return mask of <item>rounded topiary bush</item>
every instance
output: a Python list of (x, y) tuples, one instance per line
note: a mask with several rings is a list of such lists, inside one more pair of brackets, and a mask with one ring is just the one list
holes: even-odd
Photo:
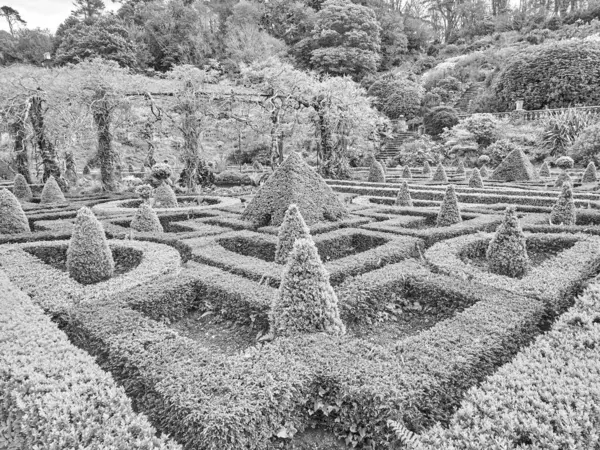
[(478, 158), (477, 162), (480, 167), (482, 167), (490, 163), (491, 159), (488, 155), (480, 155)]
[(89, 208), (83, 207), (78, 212), (67, 252), (67, 260), (66, 264), (70, 277), (83, 284), (92, 284), (110, 278), (114, 272), (114, 262), (111, 251), (108, 245), (102, 225), (96, 218)]
[(426, 160), (423, 165), (422, 174), (425, 175), (429, 176), (431, 173), (431, 167), (428, 161)]
[(478, 188), (483, 188), (484, 186), (480, 171), (479, 169), (475, 168), (474, 168), (471, 174), (468, 184), (469, 187)]
[(563, 170), (572, 169), (574, 166), (574, 160), (571, 158), (567, 156), (563, 156), (556, 159), (555, 164), (558, 167)]
[(551, 176), (551, 174), (549, 166), (547, 162), (545, 161), (540, 168), (539, 172), (539, 176), (545, 178), (547, 178)]
[(408, 184), (405, 180), (401, 186), (395, 201), (395, 206), (412, 207), (413, 203), (410, 193)]
[(412, 179), (412, 173), (410, 168), (408, 165), (404, 167), (402, 175), (402, 178), (408, 179)]
[(593, 161), (590, 161), (582, 177), (582, 183), (594, 183), (598, 181), (597, 172), (596, 167)]
[(564, 185), (563, 184), (567, 183), (572, 185), (572, 180), (569, 174), (564, 169), (559, 175), (556, 180), (554, 186), (555, 187), (561, 187)]
[(275, 262), (278, 264), (285, 264), (287, 261), (296, 240), (304, 238), (310, 239), (311, 238), (309, 229), (304, 220), (296, 204), (291, 204), (286, 212), (278, 233), (278, 239), (275, 256)]
[(27, 202), (31, 200), (33, 196), (31, 189), (25, 178), (22, 174), (17, 174), (14, 179), (13, 188), (13, 193), (17, 199), (21, 201), (25, 201)]
[(447, 106), (440, 106), (432, 109), (429, 113), (425, 115), (423, 122), (426, 133), (432, 136), (438, 136), (443, 132), (445, 128), (450, 129), (459, 122), (458, 113), (454, 108)]
[(443, 227), (452, 225), (461, 222), (462, 220), (460, 213), (459, 207), (454, 185), (449, 185), (446, 190), (437, 218), (436, 225), (438, 227)]
[(433, 176), (432, 181), (447, 183), (448, 181), (446, 172), (444, 167), (440, 161), (437, 166), (436, 171)]
[(298, 239), (295, 243), (284, 271), (279, 289), (271, 306), (270, 317), (271, 332), (276, 336), (283, 336), (298, 333), (323, 332), (334, 334), (345, 334), (345, 327), (339, 316), (338, 301), (336, 294), (330, 284), (329, 275), (323, 265), (317, 251), (315, 244), (309, 239)]
[(574, 202), (572, 189), (570, 183), (566, 182), (562, 186), (562, 190), (555, 204), (553, 205), (550, 216), (550, 223), (554, 225), (567, 225), (565, 226), (575, 225), (576, 221), (576, 210)]
[(162, 233), (164, 230), (156, 213), (148, 203), (142, 203), (139, 207), (135, 215), (130, 224), (130, 228), (136, 231), (152, 233)]
[(176, 208), (178, 205), (176, 196), (173, 190), (167, 183), (163, 182), (154, 192), (154, 208)]
[(50, 176), (47, 180), (44, 186), (41, 194), (40, 203), (43, 204), (60, 203), (66, 201), (63, 193), (59, 185), (53, 176)]
[(368, 176), (368, 182), (385, 183), (386, 178), (384, 169), (380, 163), (373, 157), (372, 159)]
[(494, 236), (489, 244), (486, 255), (490, 272), (511, 277), (521, 277), (529, 270), (530, 262), (526, 245), (526, 240), (515, 211), (515, 207), (507, 207), (502, 224), (498, 227)]
[(6, 189), (2, 189), (0, 192), (0, 234), (18, 234), (28, 232), (30, 232), (29, 223), (19, 201), (14, 194)]

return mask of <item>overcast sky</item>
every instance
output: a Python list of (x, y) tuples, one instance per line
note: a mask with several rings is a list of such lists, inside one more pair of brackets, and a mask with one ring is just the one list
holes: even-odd
[[(0, 6), (9, 6), (20, 12), (22, 18), (27, 22), (27, 28), (47, 28), (54, 32), (60, 24), (70, 15), (71, 11), (76, 8), (72, 4), (72, 0), (0, 0)], [(110, 0), (105, 0), (107, 10), (114, 10), (118, 9), (119, 5), (114, 3)], [(0, 24), (0, 29), (8, 31), (8, 27), (4, 19)]]

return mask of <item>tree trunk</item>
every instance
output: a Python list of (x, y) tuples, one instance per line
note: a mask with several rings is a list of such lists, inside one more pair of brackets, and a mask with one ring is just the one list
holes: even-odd
[(10, 125), (11, 132), (14, 136), (14, 147), (16, 172), (24, 176), (28, 184), (32, 184), (31, 175), (30, 175), (28, 154), (25, 142), (25, 127), (22, 119), (18, 119)]
[(42, 177), (44, 183), (50, 176), (54, 177), (63, 191), (67, 190), (66, 184), (61, 174), (57, 153), (53, 145), (47, 137), (45, 131), (45, 127), (42, 107), (43, 101), (42, 97), (35, 95), (31, 100), (30, 120), (34, 130), (35, 139), (39, 149), (43, 164), (44, 169)]
[(93, 119), (97, 129), (98, 143), (98, 149), (97, 153), (100, 164), (101, 178), (103, 190), (110, 192), (115, 192), (119, 190), (120, 179), (117, 167), (117, 156), (112, 147), (112, 136), (110, 132), (111, 112), (110, 106), (104, 89), (99, 89), (94, 96), (94, 102), (92, 106)]
[(185, 179), (186, 186), (189, 193), (194, 192), (197, 186), (199, 164), (200, 160), (198, 141), (200, 131), (194, 114), (190, 111), (189, 111), (184, 114), (182, 129), (184, 139), (183, 156)]

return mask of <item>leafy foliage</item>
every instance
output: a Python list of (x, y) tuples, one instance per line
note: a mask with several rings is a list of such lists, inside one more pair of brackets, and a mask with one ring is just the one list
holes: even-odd
[(454, 108), (446, 106), (441, 106), (434, 108), (424, 116), (423, 122), (425, 127), (425, 132), (433, 136), (438, 136), (443, 132), (445, 128), (449, 129), (456, 125), (459, 121), (457, 112)]
[(419, 113), (424, 91), (420, 84), (410, 80), (407, 78), (384, 76), (374, 82), (368, 89), (367, 94), (374, 97), (374, 105), (377, 109), (385, 114), (391, 119), (396, 119), (403, 115), (406, 120), (411, 120)]
[(576, 162), (585, 164), (593, 161), (596, 164), (600, 164), (600, 123), (596, 123), (584, 128), (576, 138), (569, 149), (569, 153)]
[(543, 148), (549, 150), (551, 156), (557, 156), (564, 155), (568, 148), (575, 140), (580, 133), (591, 124), (594, 119), (592, 115), (588, 112), (570, 108), (562, 112), (545, 117), (542, 124), (543, 128), (541, 136), (541, 141)]

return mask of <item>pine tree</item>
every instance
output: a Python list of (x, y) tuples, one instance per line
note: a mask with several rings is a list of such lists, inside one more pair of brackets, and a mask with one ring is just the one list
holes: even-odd
[(63, 193), (59, 185), (53, 176), (50, 176), (47, 180), (44, 186), (41, 194), (40, 203), (43, 204), (61, 203), (66, 201)]
[(274, 299), (271, 309), (270, 317), (271, 331), (275, 336), (282, 336), (297, 333), (326, 332), (332, 334), (345, 334), (345, 327), (339, 316), (338, 301), (336, 294), (330, 284), (328, 274), (321, 261), (314, 243), (311, 239), (299, 239), (295, 243), (284, 271), (278, 293)]
[(437, 219), (436, 224), (437, 227), (443, 227), (452, 225), (461, 222), (462, 220), (459, 209), (458, 202), (455, 190), (454, 185), (449, 185), (446, 190), (443, 201), (440, 208)]
[(441, 163), (441, 161), (437, 166), (436, 171), (432, 179), (432, 181), (440, 182), (442, 183), (446, 183), (448, 182), (447, 175), (445, 169)]
[(33, 197), (31, 189), (27, 182), (25, 178), (22, 174), (17, 174), (14, 179), (13, 190), (15, 197), (21, 201), (29, 202)]
[(0, 234), (17, 234), (30, 232), (29, 223), (19, 201), (15, 195), (5, 188), (0, 191)]
[(412, 173), (410, 168), (408, 165), (404, 167), (402, 175), (402, 178), (408, 179), (412, 179)]
[(486, 255), (490, 272), (511, 277), (521, 277), (528, 271), (530, 264), (526, 244), (526, 240), (515, 211), (515, 207), (507, 207), (502, 224), (498, 227), (494, 236), (489, 244)]
[(408, 207), (413, 207), (412, 197), (411, 199), (408, 183), (404, 181), (401, 186), (395, 201), (395, 205), (399, 206)]
[(582, 183), (594, 183), (598, 181), (596, 167), (593, 161), (590, 161), (582, 177)]
[(163, 228), (157, 215), (150, 205), (144, 202), (139, 207), (135, 215), (130, 224), (130, 228), (139, 232), (156, 233), (160, 233), (164, 232)]
[(474, 168), (471, 174), (471, 176), (468, 183), (469, 187), (478, 188), (483, 188), (484, 186), (480, 171), (476, 168)]
[(552, 208), (550, 216), (550, 223), (554, 225), (564, 225), (566, 226), (575, 225), (576, 221), (576, 212), (571, 185), (566, 181), (562, 186), (562, 190), (555, 204)]
[(302, 238), (311, 239), (310, 232), (296, 204), (291, 204), (287, 210), (282, 224), (279, 228), (277, 245), (276, 249), (275, 260), (276, 264), (284, 264), (287, 262), (289, 255), (293, 248), (295, 241)]

